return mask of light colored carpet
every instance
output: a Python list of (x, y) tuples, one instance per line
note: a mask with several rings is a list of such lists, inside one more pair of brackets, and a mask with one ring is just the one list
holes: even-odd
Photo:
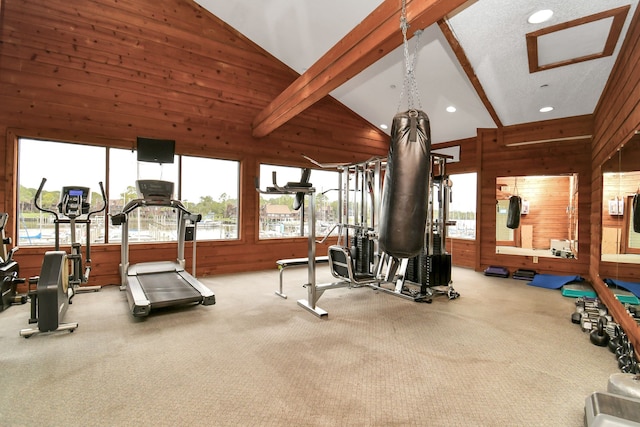
[[(453, 270), (454, 288), (463, 295), (455, 301), (438, 296), (432, 304), (416, 303), (366, 288), (327, 290), (317, 305), (329, 312), (328, 319), (319, 319), (298, 306), (295, 300), (306, 297), (306, 270), (301, 268), (285, 270), (285, 301), (274, 294), (278, 284), (278, 271), (267, 271), (202, 279), (216, 294), (217, 304), (162, 311), (140, 321), (129, 314), (125, 294), (112, 285), (98, 292), (77, 295), (64, 320), (80, 322), (77, 332), (19, 337), (19, 330), (27, 326), (29, 305), (11, 307), (0, 315), (0, 426), (126, 426), (130, 425), (307, 426), (582, 426), (584, 400), (592, 391), (605, 391), (609, 375), (618, 371), (614, 356), (605, 348), (594, 347), (578, 326), (569, 322), (575, 301), (561, 296), (561, 292), (528, 286), (522, 281), (489, 277), (460, 267)], [(331, 280), (326, 265), (318, 269), (318, 283)]]

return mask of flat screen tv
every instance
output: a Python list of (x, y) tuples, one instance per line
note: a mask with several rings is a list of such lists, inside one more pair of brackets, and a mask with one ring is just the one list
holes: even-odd
[(174, 163), (175, 145), (175, 140), (158, 139), (137, 137), (137, 161), (142, 162), (149, 162), (166, 164), (169, 163)]

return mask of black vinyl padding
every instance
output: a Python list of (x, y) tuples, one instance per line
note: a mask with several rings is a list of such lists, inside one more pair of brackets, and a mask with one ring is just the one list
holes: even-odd
[(520, 220), (522, 201), (519, 196), (511, 196), (509, 200), (509, 206), (508, 210), (506, 226), (511, 229), (517, 229), (520, 224)]
[(633, 231), (637, 233), (640, 233), (640, 193), (638, 193), (634, 195), (632, 209), (633, 207)]

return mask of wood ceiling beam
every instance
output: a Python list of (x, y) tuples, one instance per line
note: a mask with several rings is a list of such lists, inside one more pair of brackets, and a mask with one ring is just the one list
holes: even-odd
[[(402, 44), (402, 34), (400, 28), (400, 19), (402, 8), (402, 0), (386, 0), (378, 7), (278, 96), (264, 109), (257, 115), (252, 124), (254, 137), (264, 137), (368, 67)], [(411, 38), (414, 32), (428, 27), (463, 4), (468, 0), (406, 0), (406, 8), (407, 20), (410, 26), (406, 38)]]
[(443, 34), (447, 40), (460, 64), (483, 104), (492, 118), (498, 128), (504, 127), (498, 115), (490, 101), (473, 68), (467, 56), (452, 30), (447, 20), (443, 18), (438, 21), (438, 24)]

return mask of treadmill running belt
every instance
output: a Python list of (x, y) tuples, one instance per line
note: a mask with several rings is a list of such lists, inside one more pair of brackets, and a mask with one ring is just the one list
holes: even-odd
[(202, 295), (180, 276), (179, 274), (170, 272), (139, 275), (137, 277), (148, 299), (153, 307), (161, 307), (185, 303), (198, 302), (202, 301)]

